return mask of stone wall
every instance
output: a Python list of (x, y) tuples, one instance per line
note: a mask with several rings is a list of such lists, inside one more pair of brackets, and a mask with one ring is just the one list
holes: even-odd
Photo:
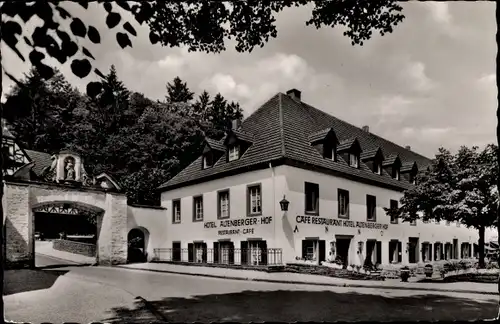
[(90, 257), (96, 257), (96, 244), (91, 244), (73, 241), (67, 240), (63, 240), (59, 239), (53, 241), (53, 248), (56, 250), (82, 255)]

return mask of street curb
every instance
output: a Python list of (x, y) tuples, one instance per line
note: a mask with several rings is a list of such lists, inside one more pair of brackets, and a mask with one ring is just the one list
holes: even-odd
[(94, 264), (90, 263), (78, 262), (61, 258), (52, 256), (47, 254), (41, 253), (36, 252), (35, 254), (36, 254), (50, 258), (61, 261), (68, 262), (72, 263), (76, 265), (87, 265), (91, 266)]
[(431, 291), (449, 292), (456, 293), (473, 294), (494, 295), (498, 295), (498, 292), (490, 292), (467, 290), (459, 290), (434, 288), (402, 287), (391, 287), (379, 285), (346, 284), (326, 283), (299, 281), (291, 281), (271, 279), (249, 278), (217, 275), (194, 273), (189, 273), (176, 271), (141, 268), (124, 267), (126, 266), (117, 265), (116, 267), (119, 267), (125, 269), (154, 272), (175, 274), (205, 277), (222, 279), (233, 280), (246, 281), (263, 282), (276, 283), (298, 285), (303, 285), (326, 286), (335, 287), (358, 288), (386, 289), (391, 290), (408, 290)]

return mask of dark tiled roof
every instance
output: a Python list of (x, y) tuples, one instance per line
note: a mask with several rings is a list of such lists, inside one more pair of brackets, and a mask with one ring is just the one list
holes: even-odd
[(30, 150), (25, 150), (30, 160), (34, 162), (35, 164), (32, 170), (34, 171), (37, 176), (41, 176), (42, 172), (44, 168), (49, 166), (52, 164), (51, 155), (47, 153)]
[(230, 130), (230, 133), (232, 133), (239, 139), (245, 141), (249, 143), (253, 143), (254, 139), (253, 135), (241, 130), (242, 129), (237, 129), (239, 130)]
[(407, 162), (403, 164), (402, 165), (400, 171), (401, 172), (407, 172), (412, 170), (415, 165), (415, 163), (413, 162)]
[(315, 142), (324, 139), (328, 133), (332, 130), (329, 126), (328, 128), (324, 129), (309, 135), (308, 138), (310, 142)]
[(266, 164), (272, 161), (285, 159), (304, 166), (316, 168), (362, 181), (364, 180), (373, 183), (401, 189), (406, 189), (410, 187), (409, 183), (392, 179), (385, 171), (382, 175), (374, 174), (362, 162), (359, 169), (349, 167), (343, 159), (339, 158), (337, 162), (323, 158), (319, 152), (311, 145), (310, 138), (330, 128), (333, 129), (339, 141), (357, 139), (363, 151), (371, 151), (380, 148), (384, 156), (398, 155), (402, 163), (415, 161), (420, 169), (430, 164), (430, 159), (416, 153), (334, 117), (305, 103), (295, 100), (284, 94), (278, 93), (269, 100), (242, 122), (241, 131), (252, 136), (252, 144), (241, 158), (235, 161), (228, 162), (222, 158), (212, 168), (204, 169), (200, 167), (200, 157), (158, 189), (163, 190), (204, 181), (216, 177), (221, 177), (230, 172), (235, 173), (244, 172), (253, 166)]
[(388, 166), (393, 164), (395, 163), (399, 156), (396, 154), (391, 154), (390, 156), (385, 159), (382, 165), (384, 166)]
[(378, 148), (368, 150), (361, 153), (360, 158), (363, 160), (367, 160), (372, 159), (376, 156), (379, 151), (381, 151), (380, 148), (376, 147)]
[(214, 150), (225, 152), (226, 149), (223, 143), (207, 137), (208, 138), (205, 138), (206, 143)]
[(351, 138), (341, 141), (337, 148), (337, 151), (341, 151), (349, 149), (356, 143), (356, 138)]

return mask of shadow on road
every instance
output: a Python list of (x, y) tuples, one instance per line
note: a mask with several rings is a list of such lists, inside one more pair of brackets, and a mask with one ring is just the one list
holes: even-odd
[(59, 276), (66, 274), (69, 270), (30, 269), (29, 269), (22, 269), (18, 270), (4, 270), (4, 280), (3, 287), (5, 296), (18, 293), (49, 288), (52, 286)]
[[(115, 308), (111, 310), (113, 317), (104, 321), (109, 322), (125, 322), (144, 323), (153, 321), (190, 322), (233, 321), (237, 322), (266, 321), (293, 322), (298, 321), (400, 321), (409, 320), (413, 321), (422, 320), (426, 321), (443, 320), (470, 320), (494, 318), (497, 314), (497, 304), (495, 300), (481, 301), (470, 299), (428, 294), (403, 297), (391, 297), (354, 293), (337, 293), (330, 291), (244, 291), (239, 293), (197, 296), (190, 298), (167, 298), (157, 301), (152, 301), (146, 304), (138, 300), (134, 309), (122, 308)], [(154, 316), (155, 312), (161, 314)]]

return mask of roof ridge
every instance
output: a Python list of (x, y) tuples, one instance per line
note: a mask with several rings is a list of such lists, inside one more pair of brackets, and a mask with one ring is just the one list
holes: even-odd
[[(373, 136), (381, 140), (392, 144), (399, 147), (400, 148), (408, 151), (425, 159), (430, 160), (432, 159), (414, 151), (408, 150), (404, 147), (394, 142), (380, 136), (371, 132), (366, 132), (369, 136)], [(322, 110), (304, 102), (301, 102), (309, 108), (317, 111), (328, 116), (357, 129), (360, 131), (364, 131), (361, 128), (341, 119), (333, 115), (327, 113)]]

